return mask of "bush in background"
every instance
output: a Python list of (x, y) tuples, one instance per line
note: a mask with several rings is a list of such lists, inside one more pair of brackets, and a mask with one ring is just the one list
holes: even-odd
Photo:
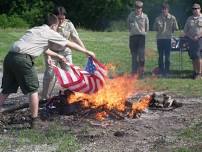
[(127, 31), (127, 24), (126, 20), (118, 20), (114, 21), (111, 21), (108, 28), (107, 27), (105, 31), (109, 32), (116, 31)]
[(7, 16), (6, 14), (2, 14), (1, 16), (0, 14), (0, 27), (2, 28), (6, 28), (10, 27), (15, 28), (13, 27), (18, 28), (27, 28), (29, 25), (27, 22), (17, 15)]
[(0, 14), (0, 27), (2, 28), (6, 28), (8, 24), (8, 19), (6, 14), (2, 14), (1, 16)]
[[(134, 8), (134, 0), (86, 0), (88, 1), (80, 0), (16, 0), (8, 1), (10, 0), (5, 1), (1, 0), (0, 5), (0, 14), (5, 14), (9, 16), (16, 14), (25, 21), (31, 26), (41, 25), (44, 21), (44, 17), (47, 13), (51, 12), (55, 6), (64, 6), (67, 11), (67, 17), (77, 26), (84, 28), (93, 30), (106, 31), (107, 28), (110, 31), (114, 29), (117, 30), (122, 30), (123, 25), (121, 20), (126, 20), (128, 15)], [(166, 0), (169, 3), (171, 8), (170, 12), (176, 16), (180, 28), (183, 28), (186, 20), (188, 16), (192, 15), (191, 8), (192, 4), (193, 4), (193, 0), (179, 1), (181, 0)], [(155, 18), (161, 13), (161, 5), (165, 0), (148, 0), (143, 0), (144, 4), (143, 11), (148, 15), (150, 23), (150, 29), (152, 30), (153, 23)], [(7, 26), (7, 21), (4, 15), (1, 19), (1, 26)], [(202, 4), (201, 0), (196, 0), (195, 2)]]

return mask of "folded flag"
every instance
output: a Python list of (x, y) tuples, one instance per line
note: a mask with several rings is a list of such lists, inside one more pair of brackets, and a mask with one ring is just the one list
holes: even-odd
[(106, 67), (93, 57), (89, 57), (86, 65), (84, 69), (84, 70), (80, 68), (73, 65), (74, 64), (70, 65), (70, 69), (67, 71), (64, 70), (56, 66), (53, 66), (53, 70), (59, 83), (62, 88), (66, 88), (72, 91), (77, 92), (87, 93), (88, 94), (97, 92), (100, 88), (102, 88), (105, 82), (105, 80), (107, 77), (107, 71)]

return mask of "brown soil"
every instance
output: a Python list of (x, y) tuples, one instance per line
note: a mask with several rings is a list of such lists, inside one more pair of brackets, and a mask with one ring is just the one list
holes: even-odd
[[(105, 151), (128, 152), (133, 151), (137, 152), (166, 151), (164, 152), (171, 151), (178, 147), (190, 147), (194, 145), (202, 147), (202, 143), (193, 143), (186, 142), (180, 139), (178, 135), (180, 131), (186, 128), (191, 126), (196, 123), (201, 121), (202, 115), (202, 98), (187, 98), (183, 97), (171, 96), (179, 102), (184, 104), (182, 107), (174, 109), (168, 111), (160, 109), (154, 110), (149, 109), (142, 113), (139, 118), (134, 119), (126, 118), (123, 120), (111, 119), (107, 119), (101, 122), (94, 119), (93, 120), (91, 116), (87, 115), (80, 116), (76, 115), (56, 115), (52, 116), (53, 120), (46, 123), (60, 122), (63, 128), (71, 131), (77, 137), (78, 141), (81, 145), (81, 149), (79, 151), (83, 152), (84, 151), (98, 151), (102, 152)], [(5, 135), (5, 131), (9, 131), (11, 129), (21, 129), (29, 127), (29, 123), (27, 123), (29, 120), (29, 109), (23, 109), (7, 114), (1, 115), (0, 120), (0, 124), (1, 134)], [(27, 101), (27, 98), (24, 96), (14, 96), (8, 100), (7, 104), (18, 104), (23, 101)]]
[[(155, 151), (160, 152), (165, 152), (174, 151), (175, 148), (182, 147), (197, 147), (202, 149), (202, 143), (195, 141), (190, 142), (183, 140), (178, 136), (180, 131), (193, 125), (200, 122), (201, 124), (202, 114), (202, 98), (188, 97), (177, 96), (173, 94), (169, 94), (178, 102), (183, 103), (183, 106), (178, 108), (167, 111), (161, 110), (153, 110), (149, 109), (142, 113), (139, 118), (133, 119), (125, 118), (124, 120), (108, 119), (100, 122), (86, 115), (81, 116), (75, 115), (65, 116), (67, 115), (54, 115), (53, 120), (46, 123), (50, 124), (55, 122), (59, 122), (64, 129), (69, 130), (75, 135), (79, 142), (81, 146), (80, 152), (151, 152)], [(16, 129), (23, 129), (29, 127), (29, 109), (22, 109), (12, 113), (4, 114), (0, 114), (0, 132), (1, 140), (9, 135), (9, 130)], [(10, 106), (10, 104), (19, 104), (28, 101), (27, 97), (24, 96), (20, 93), (17, 94), (10, 97), (6, 103)], [(48, 150), (47, 146), (42, 145), (39, 151), (46, 151)], [(30, 149), (26, 147), (25, 149)]]

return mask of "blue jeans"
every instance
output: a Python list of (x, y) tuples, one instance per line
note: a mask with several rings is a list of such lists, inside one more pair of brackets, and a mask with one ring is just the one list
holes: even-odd
[(171, 43), (171, 39), (157, 39), (157, 45), (159, 56), (158, 63), (160, 71), (161, 74), (165, 74), (169, 73), (170, 67), (170, 59)]

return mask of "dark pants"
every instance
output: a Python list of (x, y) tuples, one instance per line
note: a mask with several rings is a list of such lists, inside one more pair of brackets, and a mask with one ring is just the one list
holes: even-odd
[(38, 78), (36, 70), (32, 59), (30, 55), (17, 53), (13, 52), (9, 52), (5, 58), (4, 60), (3, 69), (2, 88), (2, 93), (5, 94), (16, 93), (18, 89), (19, 85), (24, 94), (32, 93), (37, 91), (39, 86)]
[(136, 74), (138, 72), (138, 68), (142, 68), (144, 67), (145, 59), (145, 35), (133, 35), (135, 36), (130, 36), (129, 43), (129, 45), (132, 57), (132, 74)]
[(169, 73), (170, 67), (170, 59), (171, 43), (171, 39), (157, 39), (157, 45), (159, 56), (158, 63), (160, 71), (161, 74), (165, 74)]

